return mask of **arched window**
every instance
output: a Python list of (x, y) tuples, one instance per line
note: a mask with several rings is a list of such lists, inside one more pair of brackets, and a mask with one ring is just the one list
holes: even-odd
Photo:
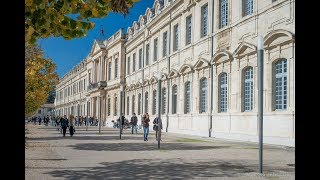
[(190, 81), (187, 81), (185, 84), (185, 113), (189, 113), (190, 111)]
[(138, 96), (138, 115), (142, 114), (141, 113), (141, 99), (142, 101), (141, 97), (141, 93), (139, 93)]
[(166, 88), (164, 88), (166, 87), (162, 88), (162, 114), (165, 114), (166, 112), (166, 97), (167, 99), (166, 94)]
[(219, 100), (220, 108), (220, 112), (227, 112), (227, 73), (221, 73), (221, 75), (219, 77), (219, 84), (220, 82), (219, 89)]
[(114, 116), (117, 116), (117, 105), (118, 101), (117, 103), (117, 97), (114, 97)]
[(283, 110), (287, 109), (287, 60), (285, 59), (281, 59), (274, 64), (274, 69), (273, 67), (274, 75), (274, 109), (277, 110)]
[(132, 98), (132, 114), (135, 113), (135, 95), (133, 95)]
[(145, 92), (145, 112), (148, 113), (148, 92)]
[(129, 96), (127, 96), (127, 115), (129, 115)]
[(200, 81), (200, 113), (205, 112), (206, 112), (206, 106), (207, 90), (207, 80), (206, 78), (202, 78)]
[(177, 112), (177, 85), (173, 85), (172, 90), (172, 114), (176, 114)]
[(245, 16), (249, 15), (253, 13), (253, 0), (243, 0), (243, 16)]
[(243, 96), (244, 100), (243, 103), (244, 111), (251, 111), (253, 108), (253, 87), (254, 89), (253, 82), (253, 68), (251, 67), (247, 67), (244, 71), (243, 77), (244, 81), (243, 88)]
[(228, 22), (228, 0), (220, 0), (220, 28), (222, 28), (226, 26), (227, 26)]
[(153, 104), (152, 108), (153, 106), (152, 113), (153, 115), (156, 114), (156, 106), (157, 108), (156, 101), (157, 91), (155, 90), (153, 90)]

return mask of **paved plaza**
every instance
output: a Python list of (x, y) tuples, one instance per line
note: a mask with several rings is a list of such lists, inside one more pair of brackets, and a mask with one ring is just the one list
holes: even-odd
[(55, 127), (49, 126), (26, 124), (25, 175), (26, 180), (45, 179), (162, 179), (241, 179), (245, 180), (250, 179), (295, 179), (295, 149), (291, 147), (265, 145), (263, 153), (264, 157), (264, 174), (258, 174), (258, 144), (254, 143), (235, 142), (212, 138), (186, 135), (169, 133), (163, 133), (161, 145), (161, 150), (158, 149), (154, 131), (150, 130), (149, 141), (143, 141), (143, 132), (141, 129), (137, 135), (132, 135), (129, 130), (124, 130), (121, 141), (119, 138), (119, 129), (104, 127), (101, 128), (101, 134), (98, 133), (98, 126), (93, 126), (88, 128), (84, 127), (76, 128), (75, 136), (69, 137), (68, 130), (65, 138)]

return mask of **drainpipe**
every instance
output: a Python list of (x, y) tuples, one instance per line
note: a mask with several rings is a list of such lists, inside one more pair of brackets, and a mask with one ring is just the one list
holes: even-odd
[[(212, 119), (213, 103), (213, 66), (214, 65), (210, 64), (211, 67), (210, 68), (211, 83), (210, 94), (210, 114), (209, 112), (210, 118), (210, 122), (209, 133), (209, 137), (212, 137)], [(214, 16), (213, 18), (214, 12), (214, 0), (212, 0), (212, 13), (211, 17), (212, 22), (211, 27), (212, 32), (211, 37), (211, 61), (213, 57), (213, 50), (214, 52), (213, 43), (213, 39), (214, 25), (213, 27), (214, 21)]]
[[(168, 42), (169, 42), (168, 45), (168, 58), (167, 63), (168, 71), (167, 75), (169, 74), (170, 70), (170, 65), (171, 49), (171, 17), (172, 13), (170, 11), (169, 26), (169, 33), (168, 37), (169, 35)], [(167, 118), (166, 128), (166, 132), (168, 132), (169, 120), (169, 115), (168, 117), (169, 109), (170, 109), (169, 106), (170, 102), (169, 104), (170, 90), (170, 81), (171, 80), (167, 79), (167, 98), (166, 96), (167, 100), (166, 101), (167, 105), (166, 120)]]

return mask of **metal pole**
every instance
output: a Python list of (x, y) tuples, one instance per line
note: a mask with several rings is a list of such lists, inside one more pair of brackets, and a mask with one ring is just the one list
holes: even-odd
[(160, 149), (160, 144), (161, 134), (161, 130), (160, 125), (162, 124), (161, 121), (161, 75), (159, 75), (158, 82), (158, 138), (157, 136), (158, 140), (158, 149)]
[(120, 116), (119, 120), (120, 134), (120, 138), (121, 140), (122, 128), (122, 96), (123, 86), (120, 86)]
[(258, 58), (258, 99), (258, 111), (259, 129), (259, 172), (262, 173), (263, 173), (263, 38), (260, 34), (258, 37), (258, 50), (257, 54)]
[(101, 132), (101, 95), (99, 98), (99, 135)]

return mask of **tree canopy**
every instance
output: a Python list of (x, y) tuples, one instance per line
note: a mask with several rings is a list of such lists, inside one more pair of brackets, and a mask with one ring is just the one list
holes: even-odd
[(25, 42), (31, 44), (35, 44), (38, 38), (46, 38), (52, 36), (57, 37), (61, 36), (65, 39), (71, 39), (85, 36), (88, 30), (90, 30), (94, 27), (94, 23), (89, 18), (101, 18), (107, 16), (109, 12), (118, 12), (125, 15), (129, 12), (129, 8), (133, 6), (133, 3), (140, 1), (138, 0), (25, 0)]
[(29, 116), (33, 115), (39, 107), (47, 101), (50, 92), (54, 91), (54, 87), (58, 81), (58, 76), (56, 72), (56, 66), (53, 61), (49, 58), (43, 58), (43, 52), (39, 46), (35, 45), (26, 45), (25, 48), (25, 116)]

